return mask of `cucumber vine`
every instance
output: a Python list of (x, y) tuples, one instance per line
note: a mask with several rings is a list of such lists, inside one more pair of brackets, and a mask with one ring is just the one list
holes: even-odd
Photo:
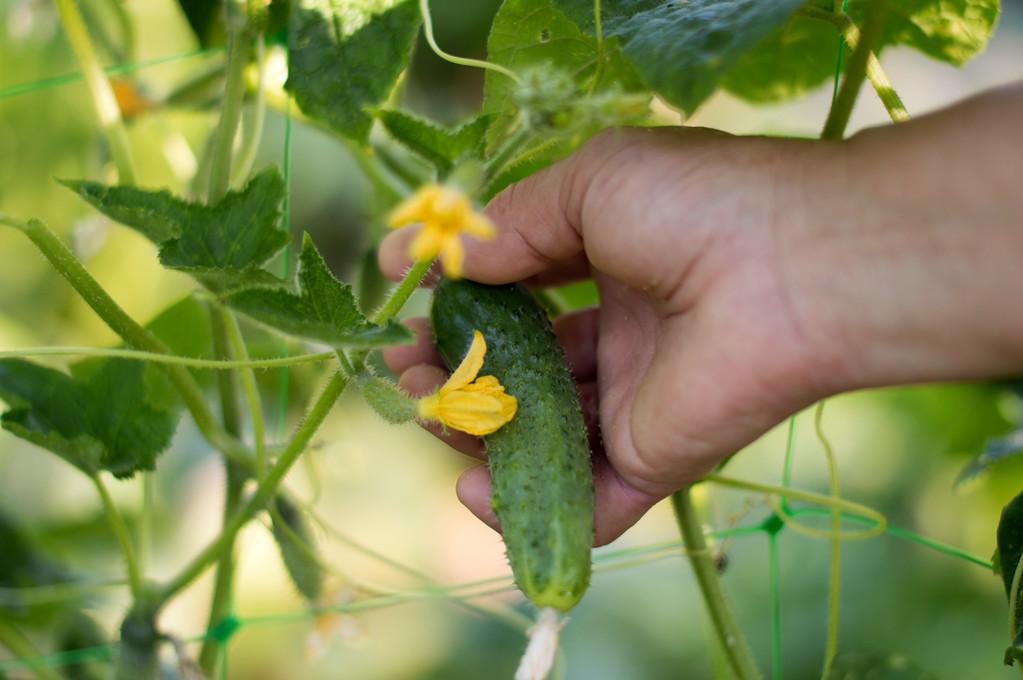
[[(16, 658), (0, 662), (0, 673), (23, 669), (45, 680), (58, 680), (65, 665), (93, 660), (122, 678), (156, 677), (162, 647), (185, 656), (184, 643), (160, 622), (164, 609), (210, 569), (217, 570), (204, 632), (183, 642), (200, 642), (197, 667), (210, 678), (225, 672), (226, 645), (240, 627), (363, 612), (427, 598), (445, 598), (525, 632), (530, 621), (515, 609), (474, 600), (514, 588), (508, 577), (444, 586), (334, 529), (284, 483), (352, 383), (373, 403), (395, 399), (405, 421), (416, 413), (405, 395), (374, 369), (376, 351), (413, 340), (397, 319), (434, 264), (433, 256), (418, 258), (401, 281), (380, 297), (371, 293), (377, 272), (371, 247), (363, 259), (358, 288), (335, 277), (309, 234), (301, 238), (293, 272), (290, 169), (291, 122), (319, 127), (342, 142), (368, 181), (375, 206), (366, 235), (372, 247), (383, 233), (388, 212), (426, 185), (455, 190), (478, 206), (512, 183), (566, 156), (601, 128), (658, 124), (649, 106), (655, 98), (688, 116), (719, 90), (756, 102), (795, 96), (832, 78), (837, 40), (841, 65), (821, 138), (841, 141), (863, 84), (868, 82), (895, 123), (908, 119), (907, 109), (878, 61), (883, 49), (900, 44), (957, 65), (981, 50), (998, 17), (998, 0), (949, 3), (938, 0), (688, 0), (503, 0), (489, 31), (486, 60), (453, 55), (438, 45), (429, 0), (382, 0), (346, 4), (303, 0), (179, 2), (200, 47), (179, 57), (215, 61), (154, 105), (156, 111), (198, 103), (217, 82), (216, 119), (189, 187), (153, 191), (135, 163), (132, 139), (110, 76), (131, 75), (172, 58), (103, 66), (106, 50), (74, 0), (53, 0), (80, 73), (0, 90), (0, 99), (83, 79), (117, 184), (85, 179), (63, 182), (98, 213), (152, 241), (162, 266), (193, 278), (194, 292), (146, 325), (134, 318), (106, 291), (72, 249), (44, 221), (0, 212), (0, 224), (21, 233), (123, 343), (120, 347), (55, 346), (0, 350), (0, 397), (7, 406), (4, 429), (62, 458), (89, 478), (122, 557), (124, 577), (108, 581), (75, 580), (19, 536), (15, 555), (38, 579), (16, 585), (0, 581), (0, 641)], [(831, 677), (837, 650), (841, 542), (889, 534), (988, 567), (989, 561), (892, 525), (877, 511), (842, 497), (833, 450), (822, 429), (822, 403), (813, 419), (830, 474), (827, 494), (795, 488), (790, 483), (795, 418), (790, 423), (785, 472), (781, 486), (711, 474), (698, 484), (766, 495), (773, 513), (760, 523), (706, 531), (689, 487), (672, 496), (682, 540), (595, 554), (594, 574), (682, 554), (688, 557), (729, 672), (742, 679), (763, 677), (728, 597), (706, 538), (768, 533), (771, 582), (777, 595), (777, 534), (783, 527), (830, 542), (827, 630), (821, 676)], [(154, 582), (148, 566), (159, 461), (183, 412), (225, 468), (221, 531), (168, 579)], [(403, 108), (401, 90), (419, 32), (432, 53), (453, 64), (485, 71), (481, 112), (456, 126), (442, 125)], [(238, 617), (236, 536), (253, 521), (265, 521), (307, 609), (282, 616)], [(119, 626), (121, 639), (49, 654), (25, 633), (14, 613), (63, 603), (79, 615), (82, 601), (113, 589), (127, 589), (131, 602)], [(356, 583), (348, 600), (331, 602), (324, 582), (341, 574), (318, 552), (313, 524), (372, 559), (421, 582), (417, 589), (389, 592)], [(1005, 512), (998, 559), (1011, 601), (1009, 662), (1023, 657), (1019, 589), (1023, 526), (1023, 502)], [(302, 366), (322, 371), (322, 384), (293, 431), (275, 438), (270, 400), (283, 424), (289, 398), (287, 376), (272, 395), (256, 371)], [(268, 107), (287, 118), (285, 167), (253, 170)], [(108, 473), (118, 480), (143, 474), (142, 516), (133, 527), (111, 494)], [(780, 603), (772, 600), (772, 676), (781, 677)], [(289, 71), (283, 88), (269, 82), (269, 63), (284, 53)], [(589, 580), (589, 563), (571, 599), (540, 593), (566, 610), (576, 603)], [(583, 526), (582, 553), (587, 553), (593, 518), (565, 517), (565, 526)], [(76, 357), (68, 373), (33, 361), (48, 357)], [(537, 296), (548, 308), (565, 307), (557, 292)], [(71, 407), (71, 393), (109, 408)], [(270, 334), (277, 354), (269, 356), (258, 334)], [(800, 520), (824, 516), (828, 529)], [(114, 175), (97, 166), (92, 173), (104, 180)], [(123, 418), (135, 426), (126, 442)]]

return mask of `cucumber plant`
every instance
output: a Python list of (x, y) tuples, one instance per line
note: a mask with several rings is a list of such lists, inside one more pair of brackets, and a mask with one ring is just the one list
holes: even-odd
[[(309, 233), (301, 237), (297, 272), (280, 274), (294, 236), (288, 210), (287, 168), (252, 169), (265, 107), (273, 106), (342, 140), (367, 176), (377, 207), (368, 231), (371, 244), (381, 236), (387, 214), (416, 196), (416, 211), (450, 190), (470, 205), (463, 217), (483, 235), (489, 228), (471, 211), (511, 183), (565, 156), (598, 130), (611, 126), (657, 124), (649, 108), (655, 98), (687, 116), (720, 89), (753, 103), (793, 98), (827, 81), (846, 64), (823, 134), (841, 139), (861, 83), (867, 81), (896, 123), (909, 115), (876, 57), (889, 46), (904, 45), (940, 61), (960, 65), (982, 49), (998, 18), (999, 0), (687, 0), (503, 0), (489, 29), (486, 60), (450, 55), (436, 43), (428, 0), (178, 0), (181, 11), (204, 49), (223, 49), (219, 61), (161, 99), (130, 110), (137, 117), (182, 107), (213, 108), (217, 115), (191, 181), (172, 190), (151, 188), (135, 167), (126, 125), (125, 81), (113, 84), (101, 61), (131, 53), (131, 20), (114, 0), (96, 2), (117, 17), (121, 31), (106, 31), (73, 0), (55, 0), (63, 28), (87, 84), (110, 164), (87, 178), (64, 178), (61, 182), (106, 219), (134, 230), (156, 246), (160, 265), (192, 277), (194, 292), (146, 325), (133, 318), (107, 293), (72, 250), (41, 220), (0, 213), (0, 223), (21, 232), (103, 322), (123, 340), (121, 347), (64, 352), (87, 356), (64, 372), (14, 352), (0, 359), (4, 430), (62, 458), (94, 485), (122, 557), (131, 604), (121, 622), (118, 651), (67, 668), (67, 677), (95, 677), (109, 669), (120, 678), (157, 678), (161, 648), (182, 649), (159, 619), (166, 607), (210, 568), (217, 572), (198, 666), (210, 677), (223, 668), (223, 648), (240, 622), (233, 613), (236, 536), (250, 522), (267, 515), (285, 567), (311, 606), (322, 607), (324, 570), (305, 508), (286, 491), (284, 480), (350, 384), (391, 423), (413, 419), (418, 407), (375, 367), (378, 349), (412, 340), (409, 330), (395, 321), (437, 254), (424, 250), (400, 284), (385, 292), (370, 249), (361, 259), (357, 288), (335, 277)], [(545, 315), (523, 289), (445, 280), (434, 294), (433, 321), (439, 349), (452, 369), (462, 361), (477, 329), (490, 345), (483, 366), (519, 404), (514, 417), (486, 434), (497, 512), (518, 586), (537, 607), (569, 610), (589, 585), (593, 503), (586, 437), (575, 392)], [(224, 460), (226, 484), (221, 532), (167, 581), (153, 582), (143, 560), (146, 537), (135, 536), (109, 491), (108, 474), (119, 480), (142, 474), (150, 485), (184, 413), (210, 450)], [(401, 92), (414, 41), (419, 34), (440, 58), (486, 72), (479, 113), (453, 127), (404, 108)], [(741, 679), (759, 676), (703, 544), (702, 526), (686, 489), (674, 501), (718, 638), (732, 673)], [(324, 384), (283, 446), (270, 446), (265, 412), (269, 396), (253, 371), (302, 363), (323, 365)], [(0, 587), (48, 587), (78, 578), (3, 519)], [(20, 629), (53, 626), (53, 608), (0, 601), (0, 641), (41, 678), (65, 677), (60, 669), (30, 661), (42, 653)], [(100, 633), (76, 598), (64, 601), (71, 630), (54, 635), (54, 649), (96, 646)], [(1000, 538), (1007, 593), (1018, 598), (1019, 511), (1011, 505)], [(292, 357), (250, 358), (267, 334), (280, 346), (329, 348)], [(268, 54), (286, 54), (288, 76), (282, 88), (267, 84)], [(801, 498), (848, 510), (840, 501), (805, 493)], [(1008, 661), (1019, 659), (1019, 627), (1016, 622)], [(549, 661), (524, 676), (545, 675)], [(457, 258), (443, 261), (457, 275)]]

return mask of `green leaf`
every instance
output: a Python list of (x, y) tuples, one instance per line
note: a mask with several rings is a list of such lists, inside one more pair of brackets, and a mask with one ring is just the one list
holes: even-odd
[(446, 127), (403, 111), (391, 110), (379, 110), (377, 115), (382, 124), (393, 137), (414, 152), (431, 163), (443, 174), (450, 172), (456, 162), (465, 157), (481, 157), (484, 145), (486, 132), (493, 116), (485, 114), (474, 117), (457, 127)]
[(505, 75), (490, 71), (486, 75), (484, 91), (484, 110), (497, 116), (487, 131), (488, 153), (494, 153), (523, 122), (522, 114), (527, 112), (531, 135), (526, 146), (519, 151), (499, 178), (487, 188), (486, 195), (490, 197), (513, 180), (548, 165), (565, 156), (595, 132), (609, 126), (637, 122), (648, 112), (649, 97), (635, 72), (622, 54), (619, 40), (610, 38), (601, 45), (560, 9), (558, 0), (505, 0), (496, 15), (488, 41), (488, 58), (518, 74), (523, 81), (520, 85)]
[(323, 572), (311, 531), (299, 509), (290, 501), (279, 494), (275, 499), (274, 510), (271, 514), (272, 522), (272, 534), (280, 550), (286, 570), (300, 593), (310, 601), (316, 601), (322, 592)]
[(789, 18), (784, 24), (739, 57), (735, 65), (724, 77), (721, 85), (731, 93), (748, 101), (760, 103), (782, 100), (798, 96), (834, 78), (839, 41), (835, 27), (825, 22), (796, 15)]
[(310, 237), (306, 233), (299, 261), (299, 291), (283, 286), (243, 288), (226, 296), (225, 301), (232, 307), (260, 322), (289, 334), (339, 347), (371, 347), (403, 343), (411, 340), (412, 336), (406, 327), (393, 321), (383, 325), (376, 325), (367, 320), (360, 310), (349, 285), (336, 279), (317, 250)]
[[(997, 555), (1000, 562), (1000, 573), (1007, 597), (1011, 596), (1012, 584), (1023, 550), (1023, 491), (1006, 504), (1002, 512), (997, 530)], [(1015, 608), (1016, 629), (1014, 641), (1005, 654), (1005, 664), (1010, 665), (1017, 660), (1023, 660), (1023, 598), (1018, 598), (1015, 603), (1009, 601), (1009, 606)]]
[(404, 392), (392, 381), (365, 372), (359, 377), (358, 382), (363, 398), (370, 407), (386, 421), (393, 424), (400, 424), (412, 421), (417, 416), (416, 401)]
[(0, 397), (11, 407), (0, 419), (4, 428), (13, 434), (51, 451), (89, 475), (105, 470), (121, 478), (131, 477), (136, 471), (154, 469), (156, 457), (169, 445), (178, 418), (172, 412), (155, 408), (148, 402), (143, 363), (122, 359), (78, 364), (73, 375), (27, 361), (12, 359), (0, 361)]
[[(605, 0), (602, 4), (602, 20), (604, 35), (621, 39), (623, 52), (648, 87), (657, 92), (667, 101), (690, 113), (713, 93), (726, 73), (736, 65), (741, 55), (786, 21), (807, 0), (689, 0), (685, 2), (666, 2), (662, 0)], [(556, 0), (567, 13), (592, 28), (592, 3), (581, 0)]]
[[(742, 56), (723, 81), (724, 87), (738, 96), (754, 102), (773, 101), (798, 95), (833, 78), (838, 44), (838, 34), (834, 26), (825, 21), (795, 15)], [(993, 32), (999, 12), (999, 0), (888, 0), (885, 26), (879, 40), (877, 52), (888, 46), (903, 44), (912, 47), (935, 59), (960, 66), (981, 51)], [(868, 4), (867, 0), (850, 0), (849, 13), (854, 22), (861, 23)], [(817, 0), (813, 5), (826, 12), (832, 12), (831, 2)]]
[(222, 200), (211, 206), (185, 201), (164, 190), (145, 190), (127, 186), (109, 186), (89, 181), (69, 181), (63, 183), (108, 217), (138, 231), (159, 246), (161, 263), (169, 268), (191, 272), (204, 282), (216, 288), (253, 280), (269, 280), (270, 275), (258, 269), (289, 243), (289, 234), (281, 225), (281, 213), (285, 190), (283, 179), (276, 168), (270, 168), (253, 177), (242, 191), (228, 192)]
[(289, 72), (286, 89), (293, 94), (303, 112), (345, 136), (366, 142), (373, 119), (366, 109), (384, 101), (407, 63), (411, 46), (419, 28), (420, 16), (416, 3), (409, 0), (363, 0), (359, 2), (339, 3), (328, 0), (294, 0), (289, 31)]
[(636, 74), (622, 55), (619, 41), (613, 38), (605, 40), (601, 49), (593, 36), (583, 31), (563, 9), (569, 9), (562, 0), (505, 0), (495, 17), (488, 41), (488, 56), (491, 61), (507, 67), (525, 79), (524, 85), (519, 85), (503, 74), (487, 71), (484, 93), (484, 110), (501, 116), (501, 121), (487, 135), (492, 142), (503, 134), (518, 107), (526, 105), (544, 112), (570, 111), (599, 93), (637, 92), (643, 88)]
[[(888, 0), (886, 24), (880, 39), (881, 46), (903, 44), (914, 48), (935, 59), (960, 66), (980, 52), (992, 34), (999, 15), (1000, 0)], [(849, 13), (855, 21), (860, 22), (868, 4), (867, 0), (852, 0)]]

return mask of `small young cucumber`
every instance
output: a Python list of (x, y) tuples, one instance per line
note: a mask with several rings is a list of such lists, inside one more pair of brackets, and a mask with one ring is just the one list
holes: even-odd
[(536, 606), (568, 611), (579, 601), (589, 584), (593, 535), (593, 481), (587, 434), (574, 384), (546, 315), (521, 285), (489, 286), (466, 281), (441, 280), (435, 291), (431, 315), (436, 344), (449, 369), (458, 365), (468, 351), (474, 330), (482, 331), (488, 347), (480, 375), (494, 375), (519, 402), (515, 418), (485, 439), (492, 483), (492, 506), (500, 522), (510, 564), (519, 588)]

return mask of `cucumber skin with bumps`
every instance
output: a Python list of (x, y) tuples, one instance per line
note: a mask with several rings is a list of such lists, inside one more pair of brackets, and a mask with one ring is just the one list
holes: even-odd
[(567, 611), (583, 596), (590, 580), (593, 533), (593, 481), (588, 439), (576, 389), (546, 314), (521, 285), (489, 286), (461, 280), (443, 279), (435, 289), (431, 317), (437, 348), (450, 370), (458, 365), (468, 350), (474, 329), (483, 332), (488, 348), (480, 375), (494, 375), (519, 402), (516, 416), (499, 430), (485, 437), (492, 483), (492, 506), (500, 522), (509, 560), (519, 589), (537, 606)]

